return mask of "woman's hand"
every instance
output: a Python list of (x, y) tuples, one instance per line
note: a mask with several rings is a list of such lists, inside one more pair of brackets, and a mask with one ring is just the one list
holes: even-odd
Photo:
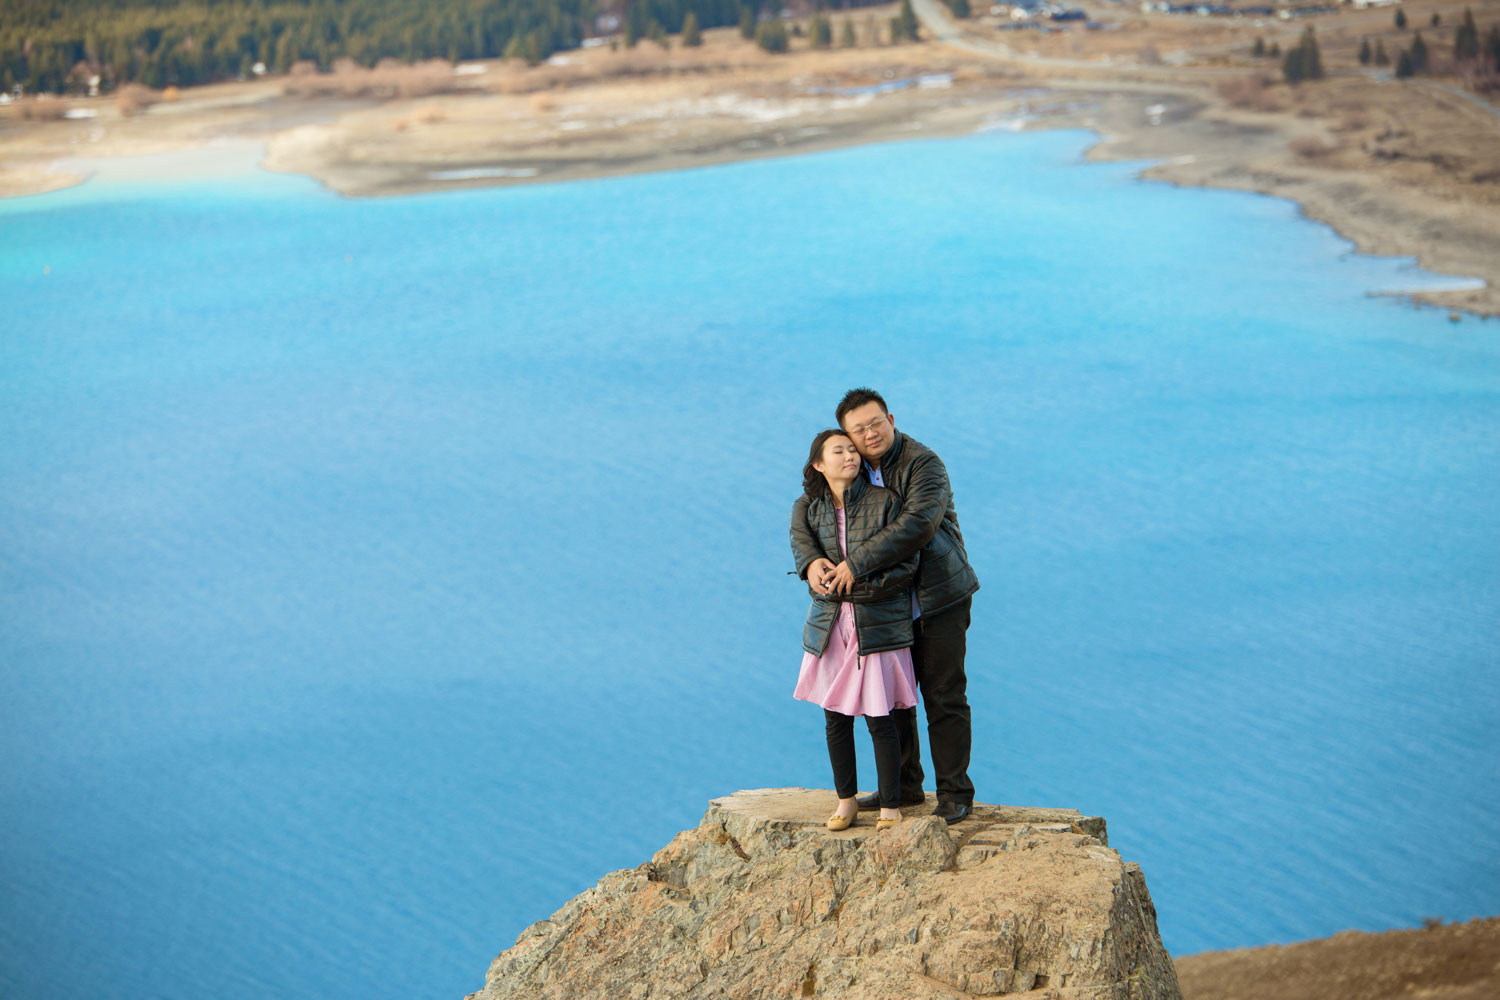
[(807, 580), (814, 591), (821, 594), (828, 595), (830, 586), (830, 578), (835, 570), (834, 564), (826, 558), (818, 558), (808, 565)]
[(852, 589), (854, 582), (854, 577), (847, 560), (832, 569), (832, 575), (828, 578), (829, 590), (841, 594), (848, 594)]

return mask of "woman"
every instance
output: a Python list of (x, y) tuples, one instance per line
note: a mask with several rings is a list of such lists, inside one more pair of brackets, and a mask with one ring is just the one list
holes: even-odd
[[(803, 632), (804, 659), (793, 697), (824, 707), (826, 736), (839, 802), (826, 827), (835, 831), (849, 828), (857, 814), (857, 773), (852, 731), (854, 716), (864, 715), (874, 744), (881, 808), (876, 828), (882, 830), (899, 823), (899, 775), (901, 750), (890, 710), (916, 706), (916, 687), (909, 647), (913, 638), (910, 591), (917, 564), (916, 556), (855, 581), (846, 593), (822, 592), (822, 581), (808, 581), (813, 599)], [(814, 440), (803, 472), (805, 496), (794, 505), (792, 518), (801, 519), (830, 562), (839, 564), (893, 519), (900, 507), (894, 493), (866, 482), (854, 443), (842, 430), (824, 430)]]

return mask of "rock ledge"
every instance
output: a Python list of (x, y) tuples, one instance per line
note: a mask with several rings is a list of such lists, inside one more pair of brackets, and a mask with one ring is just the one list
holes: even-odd
[(698, 827), (680, 833), (646, 865), (612, 874), (521, 934), (490, 966), (485, 987), (468, 1000), (719, 998), (957, 998), (1001, 995), (1038, 1000), (1182, 1000), (1173, 966), (1159, 939), (1154, 909), (1141, 871), (1108, 847), (1104, 820), (1071, 811), (976, 804), (974, 816), (951, 828), (915, 805), (897, 828), (876, 835), (871, 814), (840, 834), (823, 829), (835, 798), (830, 791), (790, 788), (749, 790), (714, 800)]

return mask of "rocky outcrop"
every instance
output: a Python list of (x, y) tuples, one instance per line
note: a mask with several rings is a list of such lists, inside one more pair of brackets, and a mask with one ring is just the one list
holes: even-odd
[(847, 831), (832, 834), (822, 826), (835, 801), (831, 791), (764, 788), (715, 799), (697, 828), (680, 833), (646, 865), (608, 875), (548, 918), (528, 927), (489, 968), (485, 987), (468, 1000), (549, 1000), (691, 998), (954, 998), (1003, 995), (1034, 1000), (1181, 1000), (1177, 977), (1159, 938), (1154, 909), (1140, 870), (1108, 847), (1104, 820), (1068, 810), (977, 805), (973, 817), (951, 828), (914, 806), (899, 827), (876, 834), (871, 813)]

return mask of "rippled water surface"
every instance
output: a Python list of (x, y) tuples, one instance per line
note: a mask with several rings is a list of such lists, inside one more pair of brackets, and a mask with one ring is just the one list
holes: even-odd
[(1500, 327), (1366, 294), (1413, 281), (1402, 262), (1365, 259), (1281, 200), (1138, 183), (1131, 165), (1081, 165), (1086, 134), (1048, 132), (890, 145), (681, 173), (374, 201), (341, 201), (302, 179), (260, 174), (196, 184), (104, 183), (0, 206), (0, 995), (21, 1000), (86, 991), (101, 998), (461, 998), (518, 932), (611, 869), (639, 864), (720, 795), (741, 787), (829, 784), (818, 710), (791, 700), (805, 596), (789, 577), (785, 523), (807, 444), (845, 388), (865, 382), (884, 390), (900, 425), (944, 456), (980, 579), (968, 656), (981, 800), (1077, 808), (1109, 818), (1112, 844), (1145, 868), (1169, 949), (1181, 953), (1500, 912), (1500, 863), (1486, 834), (1500, 805)]

